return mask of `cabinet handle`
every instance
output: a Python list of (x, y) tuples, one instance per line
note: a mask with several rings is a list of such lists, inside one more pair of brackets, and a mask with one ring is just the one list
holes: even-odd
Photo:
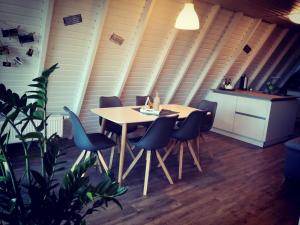
[(266, 120), (266, 118), (264, 117), (257, 116), (245, 113), (239, 112), (234, 112), (237, 114), (250, 117), (259, 119), (264, 120)]

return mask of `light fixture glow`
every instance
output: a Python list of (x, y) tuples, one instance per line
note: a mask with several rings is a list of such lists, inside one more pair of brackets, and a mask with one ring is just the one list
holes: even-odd
[(199, 29), (199, 21), (198, 16), (194, 8), (194, 4), (192, 3), (185, 3), (184, 7), (179, 14), (176, 20), (175, 27), (175, 28), (179, 29), (188, 30), (195, 30)]
[(293, 22), (297, 24), (300, 24), (300, 11), (295, 11), (297, 12), (293, 12), (288, 15), (288, 18)]

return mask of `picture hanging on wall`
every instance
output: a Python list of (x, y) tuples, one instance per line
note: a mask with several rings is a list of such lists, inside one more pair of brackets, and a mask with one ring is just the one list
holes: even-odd
[(64, 24), (66, 26), (73, 25), (79, 23), (83, 22), (82, 21), (82, 17), (81, 14), (76, 14), (78, 15), (74, 15), (68, 16), (63, 18)]
[(34, 42), (34, 33), (28, 33), (30, 34), (22, 35), (18, 35), (19, 41), (21, 44), (26, 43)]
[(2, 36), (5, 37), (11, 37), (18, 36), (18, 28), (14, 28), (10, 29), (4, 29), (6, 30), (2, 29)]

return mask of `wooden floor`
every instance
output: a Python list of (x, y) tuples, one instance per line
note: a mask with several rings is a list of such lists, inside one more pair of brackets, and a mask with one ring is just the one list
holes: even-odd
[[(283, 183), (283, 173), (285, 150), (282, 144), (263, 149), (229, 138), (217, 134), (211, 133), (206, 136), (206, 143), (201, 144), (201, 164), (204, 172), (199, 174), (187, 150), (184, 155), (183, 178), (180, 182), (177, 178), (178, 165), (176, 156), (170, 156), (166, 164), (174, 180), (175, 184), (170, 186), (161, 169), (156, 167), (157, 162), (153, 159), (150, 174), (148, 193), (147, 197), (142, 196), (145, 165), (145, 155), (125, 181), (129, 191), (119, 199), (125, 209), (121, 210), (113, 203), (106, 209), (95, 213), (88, 218), (88, 224), (105, 224), (109, 225), (124, 224), (132, 225), (137, 224), (170, 224), (233, 225), (247, 224), (252, 225), (298, 225), (299, 211), (299, 202), (295, 195), (289, 191)], [(79, 152), (74, 148), (70, 148), (67, 155), (69, 164), (73, 163)], [(95, 182), (99, 177), (97, 171), (93, 169), (89, 174)], [(20, 157), (16, 156), (16, 168), (21, 170)], [(130, 156), (126, 155), (125, 169), (130, 164)], [(213, 152), (214, 158), (209, 158), (208, 149)], [(113, 170), (117, 171), (117, 161), (115, 161)]]

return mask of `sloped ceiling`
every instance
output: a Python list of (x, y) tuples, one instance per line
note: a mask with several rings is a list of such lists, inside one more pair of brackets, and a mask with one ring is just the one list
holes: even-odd
[[(47, 67), (58, 62), (60, 67), (51, 78), (49, 85), (49, 111), (53, 113), (62, 113), (62, 108), (65, 104), (78, 113), (88, 132), (99, 131), (98, 118), (89, 111), (98, 106), (99, 96), (119, 95), (125, 105), (135, 105), (135, 95), (146, 95), (158, 92), (163, 103), (175, 103), (196, 106), (206, 95), (211, 88), (216, 88), (224, 77), (231, 78), (235, 85), (244, 73), (250, 78), (252, 88), (260, 90), (268, 79), (276, 77), (276, 82), (281, 83), (300, 60), (298, 27), (287, 22), (283, 15), (299, 3), (294, 2), (280, 11), (278, 1), (271, 6), (269, 1), (232, 1), (218, 0), (195, 1), (195, 7), (200, 19), (200, 29), (196, 31), (175, 30), (174, 25), (177, 16), (184, 4), (185, 0), (55, 0), (31, 0), (26, 4), (20, 0), (0, 0), (0, 20), (4, 29), (22, 24), (29, 31), (35, 30), (39, 39), (35, 48), (37, 54), (31, 59), (25, 58), (32, 63), (22, 67), (0, 68), (0, 80), (10, 86), (16, 87), (19, 92), (23, 91), (24, 82), (33, 78), (40, 69), (31, 65), (35, 63)], [(82, 14), (82, 23), (64, 27), (63, 16)], [(123, 38), (124, 42), (120, 45), (110, 40), (113, 33)], [(247, 55), (242, 49), (247, 44), (253, 49)], [(0, 40), (10, 44), (11, 40)], [(24, 45), (25, 50), (31, 45)], [(259, 5), (262, 10), (256, 10)]]

